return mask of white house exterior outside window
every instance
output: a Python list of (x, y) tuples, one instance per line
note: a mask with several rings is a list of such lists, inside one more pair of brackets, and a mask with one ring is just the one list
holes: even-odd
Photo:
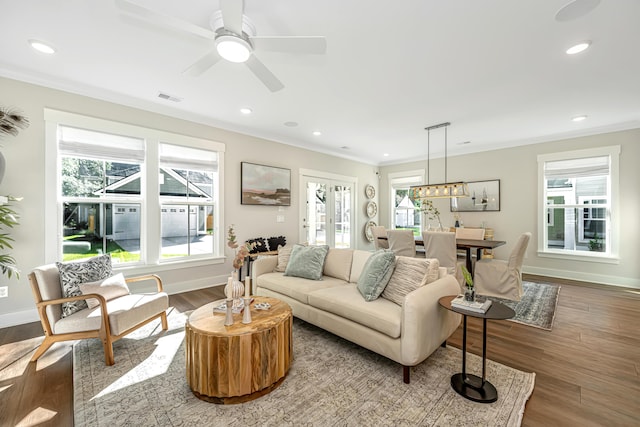
[(616, 262), (618, 250), (618, 170), (620, 146), (614, 146), (542, 155), (538, 156), (540, 205), (539, 255), (561, 258), (565, 257), (610, 262)]
[(422, 221), (422, 216), (420, 212), (420, 201), (412, 200), (409, 196), (409, 187), (415, 185), (420, 185), (424, 179), (424, 171), (413, 171), (389, 175), (391, 208), (391, 214), (392, 228), (397, 229), (412, 229), (417, 236), (421, 233)]
[(44, 240), (48, 260), (76, 260), (109, 252), (115, 266), (134, 266), (157, 265), (163, 262), (195, 262), (216, 259), (223, 263), (223, 235), (220, 231), (221, 218), (220, 195), (224, 148), (223, 144), (140, 127), (51, 110), (45, 110), (47, 141), (46, 166), (57, 179), (47, 182), (47, 235)]

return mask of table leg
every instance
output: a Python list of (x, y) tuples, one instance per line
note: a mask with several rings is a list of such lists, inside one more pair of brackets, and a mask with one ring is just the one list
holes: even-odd
[(482, 366), (482, 378), (475, 375), (466, 373), (466, 344), (467, 316), (464, 314), (462, 361), (463, 359), (463, 373), (454, 374), (451, 378), (451, 384), (453, 389), (459, 394), (467, 399), (481, 403), (491, 403), (497, 401), (497, 390), (490, 382), (485, 379), (486, 375), (486, 318), (483, 318), (483, 343)]
[(465, 247), (466, 255), (466, 267), (469, 272), (469, 273), (473, 275), (472, 263), (471, 254), (471, 248), (467, 247), (466, 249)]

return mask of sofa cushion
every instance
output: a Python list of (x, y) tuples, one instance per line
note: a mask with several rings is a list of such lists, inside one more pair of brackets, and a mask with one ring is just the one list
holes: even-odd
[(293, 247), (288, 264), (283, 275), (304, 278), (312, 280), (321, 280), (322, 276), (325, 259), (329, 249), (328, 245), (306, 246), (296, 244)]
[(264, 288), (287, 296), (308, 305), (308, 294), (316, 290), (332, 287), (341, 286), (345, 286), (347, 282), (338, 279), (326, 276), (320, 281), (304, 279), (296, 277), (284, 276), (283, 273), (275, 272), (259, 275), (256, 283), (257, 287)]
[[(103, 296), (107, 301), (122, 296), (130, 294), (130, 292), (123, 274), (120, 273), (101, 280), (85, 283), (81, 283), (79, 286), (82, 294), (87, 294), (94, 293)], [(97, 307), (99, 303), (98, 299), (94, 298), (88, 298), (86, 301), (89, 308)]]
[(357, 288), (366, 301), (372, 301), (378, 298), (383, 291), (389, 281), (394, 269), (395, 259), (395, 255), (393, 251), (382, 249), (373, 253), (367, 260), (357, 283)]
[(349, 281), (351, 270), (353, 254), (353, 249), (343, 249), (329, 248), (324, 264), (323, 275), (340, 279), (345, 281)]
[(281, 272), (285, 272), (287, 266), (289, 261), (292, 249), (292, 246), (278, 247), (278, 256), (277, 254), (278, 260), (277, 265), (274, 271)]
[(380, 298), (367, 303), (362, 297), (355, 284), (345, 284), (347, 285), (315, 290), (308, 295), (309, 305), (345, 318), (370, 328), (393, 338), (400, 338), (401, 328), (402, 308), (388, 300)]
[(408, 293), (437, 279), (439, 272), (439, 261), (434, 258), (416, 258), (400, 256), (396, 258), (396, 267), (390, 279), (381, 296), (402, 306), (404, 298)]
[(354, 250), (350, 277), (349, 282), (356, 284), (367, 260), (374, 252), (368, 251), (358, 250)]
[[(82, 295), (79, 285), (82, 283), (95, 281), (107, 278), (112, 275), (111, 257), (108, 253), (85, 260), (70, 262), (55, 262), (59, 272), (63, 297), (68, 297)], [(62, 317), (68, 316), (76, 312), (87, 308), (88, 306), (85, 300), (80, 300), (76, 301), (62, 303)]]

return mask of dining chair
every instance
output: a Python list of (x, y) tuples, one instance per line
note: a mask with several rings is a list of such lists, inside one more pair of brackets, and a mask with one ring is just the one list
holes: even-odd
[(462, 273), (461, 266), (464, 265), (464, 261), (458, 261), (456, 243), (456, 237), (454, 232), (440, 232), (424, 231), (422, 234), (426, 258), (438, 258), (441, 267), (445, 267), (448, 273), (455, 276), (461, 286), (463, 278)]
[(455, 237), (458, 239), (464, 239), (483, 240), (485, 236), (485, 228), (459, 228), (461, 227), (455, 229)]
[(502, 298), (517, 301), (521, 299), (523, 290), (522, 285), (522, 277), (521, 270), (526, 250), (531, 237), (531, 232), (526, 232), (521, 235), (511, 253), (508, 260), (488, 259), (482, 259), (477, 261), (474, 268), (474, 285), (477, 294)]
[(389, 247), (397, 256), (401, 256), (416, 257), (416, 246), (413, 234), (413, 230), (388, 230), (387, 232)]
[(374, 226), (371, 228), (374, 239), (374, 245), (376, 250), (381, 249), (389, 249), (389, 244), (388, 240), (380, 239), (378, 238), (381, 237), (387, 238), (387, 232), (384, 226)]

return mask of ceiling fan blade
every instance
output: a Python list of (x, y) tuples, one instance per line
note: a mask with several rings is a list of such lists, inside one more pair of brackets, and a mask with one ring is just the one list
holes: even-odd
[(171, 16), (162, 14), (137, 4), (128, 0), (115, 0), (116, 5), (122, 10), (150, 22), (183, 31), (205, 38), (213, 40), (217, 36), (214, 32), (191, 23)]
[(272, 92), (276, 92), (284, 88), (284, 85), (280, 81), (253, 53), (245, 63), (247, 66), (262, 83)]
[(183, 71), (183, 75), (184, 74), (196, 77), (200, 75), (209, 69), (218, 62), (221, 58), (215, 50), (214, 50), (205, 55)]
[(225, 29), (238, 35), (242, 35), (242, 27), (244, 3), (244, 0), (220, 0), (220, 5), (223, 23)]
[(306, 54), (322, 54), (326, 53), (326, 40), (324, 36), (268, 36), (266, 37), (260, 36), (249, 38), (255, 49), (259, 50)]

